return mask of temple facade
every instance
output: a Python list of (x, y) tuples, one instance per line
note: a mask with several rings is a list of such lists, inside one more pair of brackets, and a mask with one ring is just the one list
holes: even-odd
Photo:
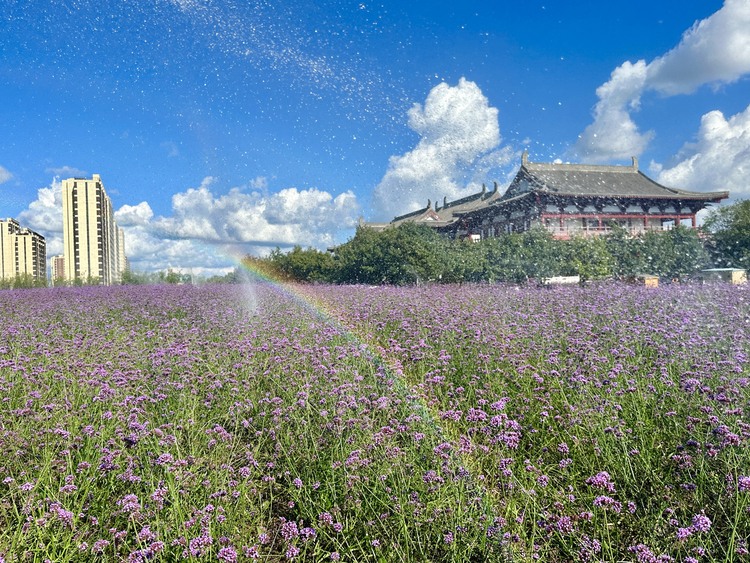
[(480, 193), (453, 202), (443, 201), (442, 205), (428, 203), (427, 207), (399, 217), (386, 224), (369, 224), (375, 228), (385, 228), (409, 221), (426, 224), (453, 238), (470, 238), (474, 240), (542, 227), (551, 232), (555, 238), (564, 239), (576, 236), (606, 235), (616, 224), (634, 235), (651, 230), (665, 230), (679, 224), (696, 228), (696, 212), (729, 197), (729, 192), (694, 192), (663, 186), (642, 173), (635, 158), (631, 166), (612, 166), (530, 162), (525, 151), (520, 169), (506, 191), (500, 195), (497, 185), (490, 192), (484, 188)]

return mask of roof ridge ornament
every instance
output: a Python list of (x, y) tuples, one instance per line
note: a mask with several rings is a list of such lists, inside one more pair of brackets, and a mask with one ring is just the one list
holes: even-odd
[(522, 154), (522, 166), (524, 166), (528, 165), (529, 161), (528, 158), (528, 149), (524, 149), (523, 153)]
[(637, 171), (639, 168), (638, 163), (638, 159), (636, 156), (632, 156), (632, 165), (633, 169)]

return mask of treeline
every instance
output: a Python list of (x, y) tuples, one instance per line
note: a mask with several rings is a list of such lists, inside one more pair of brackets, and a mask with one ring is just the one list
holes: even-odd
[[(237, 272), (231, 272), (223, 276), (214, 276), (210, 278), (196, 277), (190, 274), (182, 273), (169, 269), (165, 271), (147, 272), (126, 271), (122, 275), (120, 284), (125, 285), (179, 284), (200, 283), (238, 283)], [(42, 288), (51, 286), (56, 287), (70, 286), (75, 287), (101, 285), (98, 277), (82, 278), (76, 278), (72, 280), (57, 278), (50, 280), (37, 278), (27, 273), (13, 278), (0, 279), (0, 289), (19, 289)]]
[[(684, 279), (707, 267), (734, 267), (750, 269), (750, 199), (713, 210), (700, 230), (678, 226), (668, 231), (650, 231), (634, 237), (615, 225), (609, 235), (598, 237), (579, 237), (568, 240), (555, 240), (548, 231), (542, 229), (490, 238), (477, 242), (446, 239), (427, 226), (408, 223), (380, 232), (361, 226), (352, 239), (330, 252), (296, 246), (289, 253), (277, 249), (265, 258), (248, 257), (244, 259), (247, 270), (273, 279), (317, 283), (387, 284), (404, 285), (424, 283), (503, 282), (519, 283), (559, 276), (580, 276), (582, 281), (610, 278), (626, 279), (645, 274), (674, 279)], [(240, 283), (248, 278), (240, 268), (225, 275), (205, 278), (172, 270), (144, 273), (129, 271), (123, 274), (121, 284)], [(47, 287), (47, 280), (22, 275), (14, 278), (0, 279), (0, 289)], [(51, 285), (98, 285), (99, 279), (54, 280)]]
[(148, 272), (142, 272), (128, 271), (123, 274), (121, 284), (126, 285), (172, 284), (178, 285), (183, 284), (226, 283), (241, 283), (245, 279), (241, 274), (238, 268), (224, 275), (216, 275), (208, 277), (175, 271), (172, 268), (165, 271)]
[(0, 278), (0, 290), (5, 289), (25, 289), (45, 287), (47, 286), (47, 280), (38, 278), (30, 274), (21, 274), (11, 278)]
[(701, 230), (679, 226), (667, 231), (650, 231), (633, 237), (625, 229), (613, 226), (610, 234), (599, 237), (575, 237), (569, 240), (555, 240), (548, 231), (540, 228), (523, 233), (509, 234), (476, 242), (446, 239), (427, 226), (408, 223), (381, 231), (360, 227), (353, 238), (330, 253), (297, 246), (287, 253), (277, 249), (265, 258), (245, 258), (248, 266), (269, 276), (291, 281), (330, 283), (390, 284), (403, 285), (427, 282), (450, 283), (475, 282), (523, 282), (559, 276), (580, 276), (582, 281), (610, 278), (626, 279), (645, 274), (674, 279), (684, 279), (707, 267), (747, 267), (750, 262), (750, 200), (715, 210)]

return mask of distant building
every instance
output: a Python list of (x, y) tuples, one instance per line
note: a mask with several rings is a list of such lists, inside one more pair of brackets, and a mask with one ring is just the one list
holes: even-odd
[(57, 255), (52, 257), (51, 262), (51, 278), (54, 284), (56, 281), (65, 280), (65, 261), (63, 255)]
[(696, 213), (709, 205), (728, 198), (729, 192), (693, 192), (664, 186), (642, 174), (634, 157), (632, 166), (611, 166), (528, 162), (528, 154), (524, 152), (520, 169), (506, 191), (501, 195), (496, 185), (489, 193), (484, 186), (480, 193), (452, 202), (444, 200), (442, 206), (428, 202), (427, 207), (398, 217), (386, 224), (367, 224), (378, 230), (410, 221), (428, 225), (453, 238), (484, 238), (497, 236), (504, 233), (523, 232), (535, 227), (543, 227), (559, 239), (609, 233), (615, 224), (634, 234), (652, 230), (665, 230), (680, 223), (696, 228)]
[(46, 280), (46, 242), (43, 236), (27, 228), (22, 228), (16, 219), (9, 218), (5, 220), (0, 220), (0, 279), (12, 279), (18, 276), (30, 276), (35, 279)]
[(107, 195), (99, 174), (94, 174), (92, 179), (72, 178), (64, 180), (62, 184), (63, 204), (63, 235), (65, 279), (68, 283), (77, 279), (86, 282), (97, 281), (105, 286), (120, 283), (124, 261), (124, 236), (121, 229), (117, 228), (110, 199)]
[(119, 282), (121, 280), (123, 274), (129, 270), (129, 266), (127, 258), (125, 254), (125, 249), (124, 232), (122, 228), (118, 227), (117, 230), (118, 259)]

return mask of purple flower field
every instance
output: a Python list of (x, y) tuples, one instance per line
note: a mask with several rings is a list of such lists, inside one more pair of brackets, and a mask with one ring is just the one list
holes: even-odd
[(0, 562), (23, 561), (515, 561), (749, 561), (750, 517), (750, 288), (718, 285), (648, 288), (620, 285), (536, 289), (498, 286), (442, 286), (411, 288), (231, 286), (173, 286), (169, 285), (3, 291), (0, 301)]

